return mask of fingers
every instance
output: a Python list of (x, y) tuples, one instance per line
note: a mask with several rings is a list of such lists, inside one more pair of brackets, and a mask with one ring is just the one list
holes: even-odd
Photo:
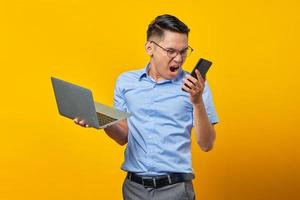
[(203, 79), (198, 69), (197, 68), (195, 72), (196, 72), (197, 79), (202, 83), (204, 83), (205, 80)]
[(195, 72), (196, 73), (197, 79), (191, 76), (187, 76), (187, 78), (191, 80), (196, 86), (200, 87), (204, 87), (205, 83), (205, 79), (203, 79), (201, 75), (199, 70), (197, 68)]
[(72, 121), (74, 121), (74, 123), (83, 127), (91, 127), (87, 124), (86, 124), (84, 120), (80, 120), (77, 118), (76, 118)]
[(182, 88), (183, 89), (187, 92), (190, 93), (191, 89), (192, 88), (190, 88), (185, 85), (183, 85)]
[(184, 83), (182, 87), (182, 89), (183, 89), (188, 92), (192, 95), (195, 95), (202, 92), (205, 85), (205, 81), (202, 77), (199, 71), (200, 70), (196, 70), (196, 74), (197, 78), (193, 77), (194, 76), (188, 75), (186, 76), (183, 81)]
[(187, 79), (185, 79), (184, 82), (185, 84), (182, 85), (182, 89), (183, 89), (187, 92), (191, 94), (193, 96), (197, 93), (197, 89), (196, 86)]
[(183, 81), (185, 84), (186, 85), (190, 88), (193, 89), (196, 87), (197, 82), (193, 83), (195, 82), (191, 82), (193, 81), (188, 78), (190, 77), (186, 77), (186, 79), (185, 77)]
[[(184, 80), (184, 84), (185, 83), (192, 89), (197, 88), (195, 87), (200, 87), (205, 84), (204, 83), (203, 79), (197, 79), (190, 75), (187, 75)], [(203, 85), (202, 83), (201, 81), (203, 81)], [(197, 71), (196, 72), (197, 74)], [(199, 74), (199, 71), (198, 72)]]
[(73, 120), (75, 124), (78, 124), (78, 118), (76, 118)]
[(84, 120), (81, 120), (77, 123), (80, 124), (78, 125), (85, 126), (85, 121)]

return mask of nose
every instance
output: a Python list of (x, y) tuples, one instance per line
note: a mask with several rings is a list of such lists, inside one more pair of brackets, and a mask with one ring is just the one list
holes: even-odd
[(179, 53), (177, 53), (177, 54), (173, 59), (175, 62), (180, 63), (183, 61), (183, 58), (181, 54)]

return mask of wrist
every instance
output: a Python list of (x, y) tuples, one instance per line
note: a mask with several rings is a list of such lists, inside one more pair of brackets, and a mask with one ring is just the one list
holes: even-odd
[(194, 108), (195, 107), (200, 107), (204, 105), (204, 103), (202, 97), (201, 95), (199, 99), (197, 99), (197, 101), (192, 102)]

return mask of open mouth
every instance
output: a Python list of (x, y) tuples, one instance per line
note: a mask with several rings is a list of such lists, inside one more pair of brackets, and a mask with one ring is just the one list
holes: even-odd
[(175, 72), (178, 71), (179, 67), (180, 66), (171, 66), (170, 69), (171, 72)]

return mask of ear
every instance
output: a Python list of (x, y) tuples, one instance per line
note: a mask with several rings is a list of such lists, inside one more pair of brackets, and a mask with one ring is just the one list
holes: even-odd
[(151, 42), (147, 41), (145, 45), (145, 49), (148, 55), (151, 56), (153, 55), (153, 46)]

